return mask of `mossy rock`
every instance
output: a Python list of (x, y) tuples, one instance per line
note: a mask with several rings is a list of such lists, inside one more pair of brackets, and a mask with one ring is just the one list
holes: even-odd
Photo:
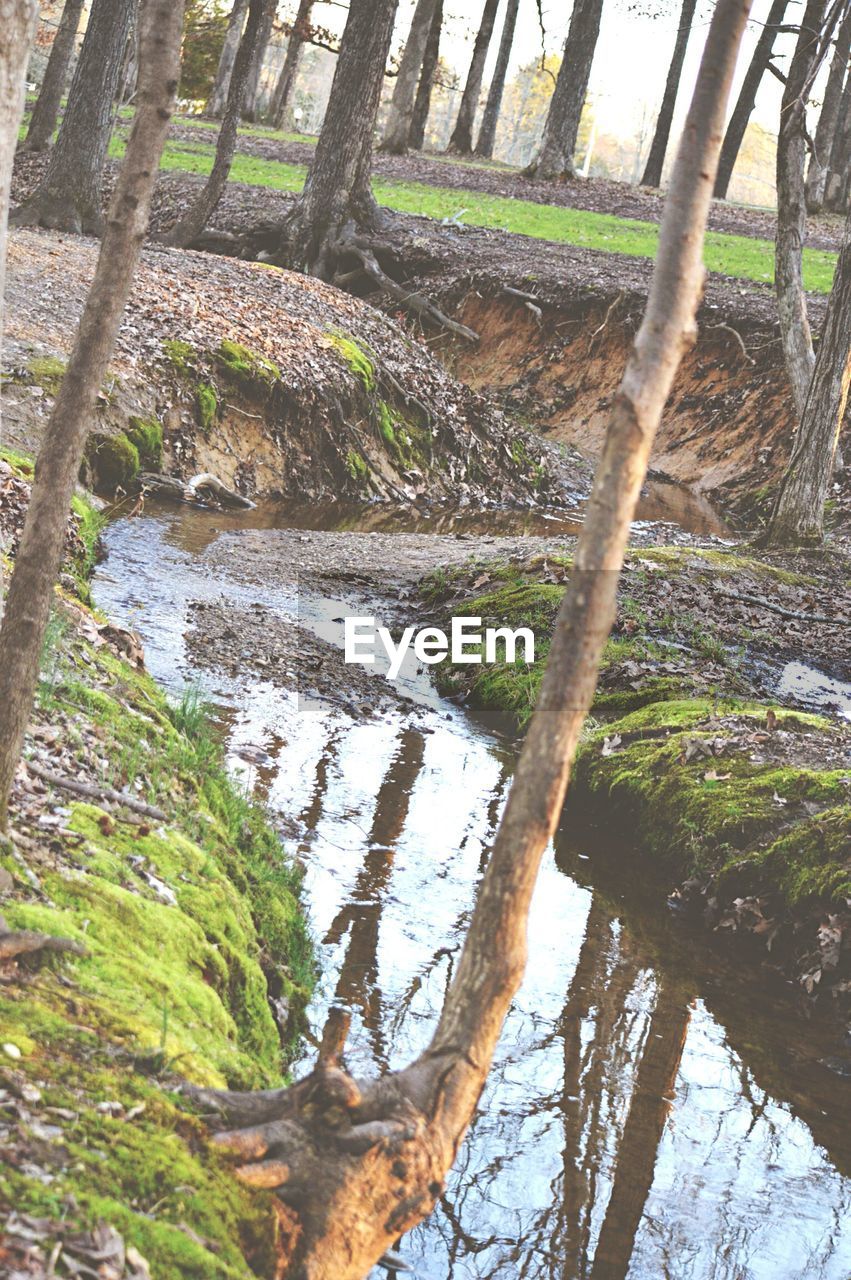
[(95, 488), (113, 492), (120, 488), (127, 490), (140, 468), (140, 456), (138, 447), (123, 433), (112, 435), (101, 433), (93, 433), (88, 437), (85, 453), (85, 459), (93, 475)]
[(126, 430), (126, 438), (137, 448), (140, 466), (147, 470), (159, 471), (162, 465), (163, 451), (163, 429), (159, 421), (153, 417), (134, 417), (129, 418), (129, 424)]
[(27, 368), (33, 382), (41, 386), (51, 394), (55, 395), (64, 376), (67, 367), (66, 362), (56, 357), (46, 356), (33, 358), (28, 364)]
[(239, 384), (262, 384), (269, 388), (282, 379), (281, 371), (275, 363), (262, 354), (251, 350), (245, 346), (229, 339), (225, 339), (220, 344), (215, 354), (218, 362), (226, 374)]

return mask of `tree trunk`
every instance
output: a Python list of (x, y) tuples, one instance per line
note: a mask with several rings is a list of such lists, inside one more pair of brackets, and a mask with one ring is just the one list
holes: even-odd
[(644, 186), (657, 187), (661, 185), (664, 161), (669, 139), (681, 74), (696, 6), (696, 0), (683, 0), (675, 43), (659, 114), (657, 119), (652, 143), (641, 182)]
[(848, 12), (840, 26), (829, 73), (822, 106), (813, 142), (813, 148), (809, 163), (806, 182), (806, 195), (807, 207), (810, 212), (817, 212), (822, 208), (828, 176), (833, 145), (839, 123), (843, 88), (848, 68), (849, 52), (851, 48), (851, 12)]
[(807, 218), (804, 177), (806, 149), (806, 99), (818, 68), (827, 0), (808, 0), (795, 50), (790, 63), (782, 100), (776, 159), (778, 218), (775, 255), (775, 283), (785, 363), (798, 423), (803, 413), (815, 362), (802, 275), (802, 253), (805, 240)]
[(59, 109), (75, 44), (76, 36), (83, 7), (83, 0), (66, 0), (56, 35), (53, 42), (40, 92), (34, 107), (26, 137), (20, 150), (27, 152), (37, 152), (45, 150), (50, 144), (57, 122)]
[(39, 453), (27, 515), (12, 574), (0, 636), (0, 827), (5, 828), (10, 791), (37, 682), (43, 639), (62, 557), (68, 513), (85, 443), (148, 226), (151, 196), (176, 94), (179, 77), (183, 0), (143, 0), (140, 24), (140, 79), (139, 104), (111, 206), (94, 278), (81, 319), (74, 346)]
[(439, 48), (443, 22), (443, 0), (437, 0), (427, 41), (411, 121), (408, 143), (412, 149), (421, 150), (424, 142), (434, 80), (439, 58)]
[[(38, 13), (38, 0), (0, 0), (0, 28), (4, 32), (0, 46), (0, 354), (2, 354), (3, 320), (3, 307), (12, 167), (18, 138), (18, 133), (25, 100), (26, 71)], [(0, 562), (0, 587), (2, 584), (2, 566)]]
[(520, 0), (508, 0), (497, 60), (489, 89), (488, 96), (475, 151), (476, 155), (490, 159), (493, 155), (497, 127), (507, 72), (512, 50)]
[(248, 0), (234, 0), (212, 89), (206, 110), (207, 115), (217, 118), (221, 117), (227, 104), (230, 83), (237, 51), (240, 45), (248, 6)]
[(714, 194), (716, 198), (725, 199), (734, 167), (755, 103), (756, 95), (766, 70), (770, 64), (773, 48), (779, 28), (783, 21), (790, 0), (772, 0), (771, 8), (761, 32), (727, 128), (722, 148)]
[(558, 180), (575, 176), (574, 153), (600, 26), (603, 0), (576, 0), (554, 92), (552, 97), (540, 147), (536, 156), (525, 171), (525, 176), (548, 180)]
[(230, 77), (227, 104), (218, 137), (213, 167), (203, 188), (194, 202), (167, 233), (158, 238), (165, 244), (181, 247), (191, 244), (201, 233), (222, 196), (229, 174), (236, 146), (238, 126), (241, 118), (246, 81), (261, 31), (267, 0), (249, 0), (248, 17)]
[(393, 1242), (432, 1210), (482, 1092), (503, 1021), (524, 973), (529, 909), (540, 861), (559, 818), (582, 725), (593, 698), (599, 666), (615, 615), (617, 583), (656, 430), (683, 352), (694, 333), (695, 314), (703, 281), (703, 240), (731, 79), (748, 10), (747, 0), (717, 0), (670, 188), (646, 313), (613, 404), (609, 428), (576, 551), (572, 575), (557, 616), (546, 672), (450, 990), (431, 1044), (411, 1066), (372, 1081), (356, 1081), (340, 1066), (343, 1036), (324, 1035), (317, 1069), (288, 1089), (245, 1094), (185, 1087), (186, 1094), (234, 1127), (218, 1136), (218, 1145), (242, 1160), (236, 1174), (247, 1183), (276, 1190), (282, 1238), (280, 1275), (318, 1280), (360, 1280)]
[(411, 26), (400, 63), (380, 149), (395, 154), (403, 154), (407, 148), (418, 82), (432, 25), (437, 0), (417, 0)]
[(305, 38), (309, 31), (310, 18), (314, 0), (300, 0), (296, 17), (290, 31), (284, 63), (273, 96), (269, 116), (274, 129), (282, 129), (285, 124), (290, 100), (295, 83), (300, 58)]
[(825, 187), (824, 200), (824, 208), (834, 212), (846, 209), (848, 201), (849, 167), (851, 167), (851, 70), (847, 75), (840, 106), (839, 117), (832, 147), (829, 170)]
[(243, 100), (242, 118), (252, 123), (257, 118), (257, 99), (264, 60), (271, 36), (277, 7), (277, 0), (268, 0), (263, 13), (259, 32), (255, 44), (253, 55), (246, 79)]
[(452, 154), (471, 155), (473, 148), (472, 134), (489, 46), (495, 22), (499, 0), (485, 0), (482, 16), (455, 125), (447, 149)]
[(45, 172), (34, 192), (11, 216), (16, 225), (39, 225), (66, 232), (99, 235), (103, 232), (102, 178), (113, 122), (113, 109), (128, 35), (136, 0), (93, 0), (87, 28), (78, 60), (61, 126)]
[(782, 480), (776, 504), (764, 541), (773, 546), (819, 544), (824, 538), (824, 509), (832, 477), (837, 446), (845, 412), (851, 375), (851, 217), (846, 218), (844, 238), (802, 420), (795, 436), (790, 461)]
[(117, 99), (119, 103), (124, 104), (132, 101), (137, 90), (139, 62), (138, 35), (136, 7), (135, 2), (131, 18), (130, 29), (126, 43), (122, 65), (119, 90)]

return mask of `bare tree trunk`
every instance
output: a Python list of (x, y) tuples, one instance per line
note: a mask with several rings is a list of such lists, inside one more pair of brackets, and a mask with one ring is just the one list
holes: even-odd
[(94, 0), (58, 136), (45, 172), (34, 192), (11, 216), (16, 225), (40, 225), (62, 231), (100, 235), (103, 229), (102, 194), (102, 175), (113, 123), (113, 110), (125, 48), (136, 0)]
[(683, 0), (675, 43), (662, 101), (649, 154), (641, 181), (642, 186), (659, 187), (661, 183), (664, 161), (669, 139), (679, 85), (696, 6), (696, 0)]
[(482, 16), (454, 129), (450, 138), (447, 150), (453, 154), (471, 155), (473, 148), (472, 134), (488, 50), (494, 27), (499, 0), (485, 0)]
[(132, 101), (137, 90), (139, 63), (138, 32), (136, 5), (135, 0), (131, 18), (130, 29), (126, 43), (122, 65), (118, 97), (118, 101), (123, 104)]
[(497, 60), (489, 89), (487, 100), (475, 151), (476, 155), (488, 158), (492, 158), (495, 142), (496, 132), (507, 72), (512, 50), (520, 0), (508, 0)]
[(849, 51), (851, 47), (851, 10), (840, 26), (829, 73), (822, 106), (814, 138), (806, 179), (806, 205), (810, 212), (818, 212), (823, 204), (834, 140), (839, 122), (843, 87), (848, 69)]
[(849, 169), (851, 165), (851, 70), (847, 75), (840, 105), (839, 115), (832, 148), (829, 169), (824, 192), (824, 208), (834, 212), (845, 209), (848, 203)]
[(279, 129), (284, 127), (290, 99), (295, 83), (300, 58), (305, 38), (309, 31), (310, 18), (314, 0), (300, 0), (297, 14), (290, 31), (284, 63), (273, 95), (269, 117), (274, 128)]
[(228, 98), (229, 86), (238, 49), (240, 45), (248, 7), (248, 0), (234, 0), (216, 73), (213, 86), (206, 109), (208, 115), (217, 118), (223, 114)]
[(771, 62), (772, 53), (778, 30), (784, 18), (790, 0), (773, 0), (768, 16), (761, 32), (727, 128), (722, 148), (714, 194), (718, 198), (725, 199), (734, 167), (755, 103), (756, 95), (765, 73)]
[(443, 0), (437, 0), (423, 60), (411, 122), (408, 142), (411, 149), (422, 150), (430, 107), (434, 80), (439, 58), (439, 48), (443, 22)]
[(247, 76), (260, 34), (267, 0), (249, 0), (248, 17), (230, 77), (226, 109), (218, 136), (213, 167), (203, 188), (194, 202), (167, 233), (158, 238), (165, 244), (182, 247), (191, 244), (201, 233), (218, 203), (226, 185), (236, 146), (238, 126), (241, 118)]
[[(12, 168), (18, 137), (18, 132), (25, 101), (25, 76), (38, 13), (38, 0), (0, 0), (0, 28), (4, 32), (0, 46), (0, 354), (2, 354), (3, 322), (3, 308)], [(2, 569), (0, 565), (0, 585), (2, 582)]]
[(851, 217), (849, 213), (814, 370), (801, 422), (795, 437), (791, 456), (764, 541), (770, 545), (803, 545), (821, 543), (824, 533), (824, 509), (829, 490), (840, 432), (844, 417), (851, 377)]
[(798, 421), (804, 410), (815, 361), (802, 274), (802, 253), (806, 235), (807, 216), (804, 177), (806, 146), (806, 99), (818, 68), (827, 0), (808, 0), (795, 50), (790, 63), (782, 100), (776, 158), (778, 221), (775, 255), (775, 283), (785, 363)]
[(0, 827), (5, 828), (10, 792), (37, 681), (43, 639), (61, 561), (69, 507), (97, 397), (104, 378), (148, 225), (151, 196), (177, 90), (184, 5), (181, 0), (143, 0), (140, 27), (140, 79), (139, 104), (111, 206), (94, 278), (81, 319), (75, 343), (40, 450), (25, 523), (12, 574), (0, 636)]
[(56, 35), (53, 42), (40, 92), (34, 107), (26, 137), (21, 147), (21, 151), (36, 152), (44, 150), (49, 146), (57, 123), (59, 109), (75, 44), (76, 35), (83, 6), (83, 0), (66, 0)]
[(430, 33), (437, 0), (417, 0), (411, 26), (400, 63), (380, 149), (395, 154), (402, 154), (407, 150), (410, 128), (418, 82)]
[(603, 0), (576, 0), (564, 49), (563, 56), (538, 153), (525, 171), (525, 176), (548, 180), (558, 180), (575, 176), (574, 153), (601, 21)]
[(575, 554), (574, 569), (557, 617), (545, 675), (451, 988), (430, 1046), (406, 1069), (369, 1081), (356, 1081), (340, 1066), (344, 1036), (326, 1034), (317, 1069), (289, 1089), (245, 1094), (185, 1087), (187, 1094), (235, 1127), (219, 1135), (218, 1144), (243, 1161), (236, 1174), (246, 1183), (276, 1189), (283, 1242), (281, 1274), (314, 1280), (360, 1280), (397, 1237), (431, 1212), (481, 1094), (507, 1010), (522, 979), (526, 958), (528, 912), (541, 858), (558, 822), (582, 725), (593, 698), (599, 666), (615, 615), (617, 583), (656, 430), (684, 349), (693, 338), (697, 305), (703, 282), (703, 240), (732, 74), (748, 10), (747, 0), (718, 0), (672, 179), (646, 313), (613, 405), (609, 429)]
[(242, 116), (246, 121), (252, 122), (257, 119), (257, 99), (264, 60), (271, 36), (277, 7), (277, 0), (267, 0), (256, 41), (253, 55), (246, 79), (243, 101)]

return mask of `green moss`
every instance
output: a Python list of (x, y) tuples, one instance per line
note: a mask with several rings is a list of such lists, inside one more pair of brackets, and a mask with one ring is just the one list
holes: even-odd
[(370, 354), (349, 335), (341, 332), (331, 332), (328, 336), (329, 343), (337, 352), (350, 372), (358, 379), (365, 391), (370, 392), (374, 391), (377, 386), (375, 364)]
[(110, 491), (114, 491), (120, 487), (126, 489), (132, 482), (139, 470), (140, 464), (139, 448), (123, 433), (109, 435), (97, 432), (88, 437), (85, 454), (86, 460), (94, 475), (95, 487)]
[(33, 381), (53, 395), (57, 392), (67, 367), (66, 362), (56, 357), (34, 357), (29, 363), (27, 367)]
[(141, 466), (145, 469), (158, 471), (162, 467), (163, 447), (163, 429), (159, 421), (153, 417), (134, 417), (130, 418), (126, 434), (127, 438), (137, 449)]
[(31, 458), (8, 446), (0, 444), (0, 458), (10, 466), (14, 474), (20, 478), (30, 481), (34, 474), (34, 462)]
[(179, 374), (185, 374), (191, 371), (196, 361), (196, 354), (193, 346), (184, 340), (164, 340), (162, 348), (165, 356)]
[(196, 390), (196, 408), (199, 424), (205, 435), (209, 434), (216, 420), (218, 411), (218, 399), (216, 391), (211, 383), (203, 381), (198, 383)]
[(216, 358), (227, 374), (237, 383), (261, 383), (271, 387), (282, 378), (281, 371), (275, 363), (260, 353), (255, 352), (239, 343), (226, 339), (221, 342), (216, 352)]
[(362, 481), (366, 479), (369, 473), (369, 468), (367, 463), (363, 456), (358, 452), (353, 450), (349, 450), (346, 457), (346, 468), (351, 478), (356, 481)]

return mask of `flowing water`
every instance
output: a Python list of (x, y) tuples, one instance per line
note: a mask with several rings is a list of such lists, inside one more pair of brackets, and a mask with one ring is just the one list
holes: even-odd
[[(847, 1280), (851, 1272), (851, 1085), (820, 1062), (834, 1050), (795, 1016), (783, 995), (750, 981), (665, 914), (657, 890), (632, 880), (622, 857), (614, 858), (602, 831), (574, 843), (565, 828), (545, 858), (531, 915), (528, 975), (509, 1015), (485, 1096), (435, 1214), (402, 1241), (401, 1250), (422, 1280), (479, 1280), (486, 1277), (708, 1280)], [(285, 845), (306, 864), (306, 894), (323, 971), (311, 1019), (318, 1029), (331, 1002), (348, 1004), (354, 1012), (346, 1063), (357, 1074), (401, 1066), (427, 1044), (453, 971), (511, 776), (514, 745), (433, 693), (422, 676), (409, 681), (410, 701), (367, 720), (336, 706), (300, 701), (246, 665), (229, 676), (193, 660), (186, 645), (190, 600), (225, 601), (240, 609), (257, 603), (294, 623), (296, 603), (287, 582), (243, 582), (237, 538), (226, 571), (208, 555), (230, 528), (262, 523), (257, 513), (228, 517), (181, 508), (111, 524), (106, 536), (109, 557), (96, 576), (94, 596), (111, 617), (141, 631), (151, 672), (173, 690), (197, 680), (217, 707), (231, 762), (279, 815)]]

